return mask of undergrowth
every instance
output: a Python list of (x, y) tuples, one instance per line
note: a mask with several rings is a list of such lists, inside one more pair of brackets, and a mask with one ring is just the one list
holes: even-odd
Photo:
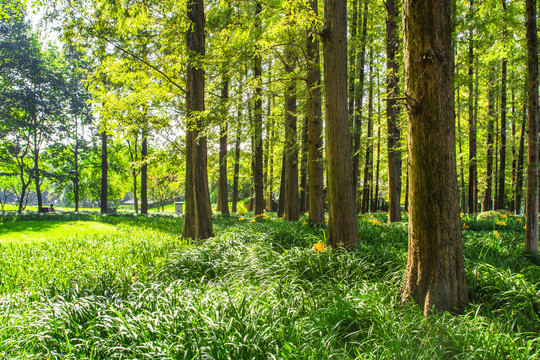
[(539, 295), (540, 273), (537, 258), (523, 256), (523, 232), (517, 225), (494, 227), (474, 218), (474, 225), (484, 230), (463, 229), (467, 279), (471, 304), (463, 315), (438, 314), (425, 318), (415, 304), (401, 303), (399, 292), (405, 269), (407, 248), (407, 223), (387, 224), (383, 213), (359, 218), (359, 247), (351, 252), (337, 252), (327, 248), (319, 253), (312, 249), (314, 243), (326, 240), (325, 230), (308, 226), (303, 218), (297, 222), (288, 222), (274, 217), (256, 218), (249, 214), (214, 217), (215, 239), (189, 243), (180, 238), (181, 222), (175, 217), (88, 217), (94, 221), (111, 221), (125, 229), (121, 234), (69, 238), (36, 245), (1, 247), (1, 269), (10, 269), (6, 276), (3, 271), (0, 304), (0, 358), (15, 359), (369, 359), (534, 359), (540, 357)]

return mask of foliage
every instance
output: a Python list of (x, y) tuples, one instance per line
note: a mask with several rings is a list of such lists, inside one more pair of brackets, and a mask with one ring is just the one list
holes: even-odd
[(5, 218), (1, 221), (43, 220), (43, 229), (59, 221), (93, 221), (114, 225), (116, 230), (92, 235), (74, 234), (59, 239), (3, 245), (1, 314), (0, 331), (0, 356), (8, 358), (63, 357), (102, 359), (111, 358), (256, 358), (313, 359), (328, 358), (353, 359), (367, 356), (371, 358), (437, 358), (454, 359), (499, 358), (528, 359), (540, 356), (538, 316), (540, 274), (537, 259), (522, 257), (523, 234), (505, 227), (495, 231), (464, 231), (466, 263), (471, 304), (465, 315), (434, 314), (426, 319), (414, 304), (401, 304), (398, 295), (406, 261), (407, 241), (407, 222), (387, 224), (382, 213), (358, 218), (360, 246), (353, 252), (313, 251), (314, 244), (325, 241), (325, 231), (304, 224), (305, 219), (292, 223), (271, 216), (255, 217), (248, 213), (241, 216), (214, 216), (217, 237), (204, 242), (188, 244), (177, 239), (181, 229), (181, 219), (173, 217), (101, 216), (94, 214), (35, 215)]

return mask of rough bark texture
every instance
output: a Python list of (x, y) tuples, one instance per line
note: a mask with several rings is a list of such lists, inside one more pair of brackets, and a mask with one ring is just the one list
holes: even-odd
[(388, 163), (388, 221), (391, 222), (401, 221), (401, 215), (400, 202), (401, 196), (401, 174), (400, 129), (397, 121), (398, 117), (399, 109), (396, 99), (399, 93), (398, 64), (395, 56), (398, 49), (397, 24), (396, 0), (386, 0), (386, 43), (387, 65), (387, 75), (386, 79), (388, 100), (386, 110), (388, 135), (387, 139)]
[[(285, 197), (284, 212), (283, 216), (288, 220), (293, 221), (297, 221), (299, 217), (299, 200), (298, 177), (298, 150), (297, 143), (296, 90), (296, 80), (289, 80), (285, 93), (285, 117), (284, 121), (285, 129), (285, 142), (284, 146), (285, 158)], [(286, 74), (292, 74), (294, 68), (293, 64), (295, 60), (291, 53), (291, 49), (287, 49), (285, 57), (287, 63), (285, 67)]]
[(228, 104), (229, 80), (227, 73), (222, 75), (221, 104), (221, 115), (222, 117), (220, 125), (219, 154), (219, 170), (218, 189), (216, 209), (223, 214), (229, 214), (228, 198), (227, 175), (227, 138), (228, 126), (227, 122)]
[(308, 180), (307, 173), (307, 163), (308, 159), (307, 148), (308, 144), (307, 131), (307, 117), (304, 117), (302, 122), (301, 151), (300, 160), (301, 158), (300, 169), (300, 187), (299, 192), (300, 200), (299, 204), (300, 208), (299, 210), (301, 214), (307, 210), (307, 184)]
[(325, 125), (329, 215), (328, 243), (335, 248), (349, 248), (358, 244), (358, 227), (355, 208), (355, 198), (352, 178), (350, 137), (347, 104), (347, 67), (346, 0), (325, 0), (324, 28), (322, 34), (324, 62), (325, 110), (326, 127)]
[(515, 203), (516, 212), (521, 214), (522, 193), (523, 183), (523, 176), (524, 154), (524, 148), (526, 128), (527, 121), (526, 114), (526, 105), (524, 105), (523, 118), (521, 128), (520, 141), (519, 145), (517, 165), (516, 174), (516, 185), (515, 194), (516, 198)]
[(406, 0), (403, 5), (404, 33), (405, 84), (406, 92), (410, 97), (408, 101), (408, 141), (410, 180), (409, 239), (408, 261), (403, 290), (403, 300), (412, 300), (421, 307), (426, 315), (436, 311), (461, 312), (467, 303), (467, 294), (459, 212), (456, 161), (453, 86), (453, 54), (451, 42), (451, 0), (428, 0), (421, 2)]
[(186, 206), (183, 234), (184, 238), (197, 239), (205, 239), (213, 236), (212, 221), (212, 213), (208, 187), (207, 164), (207, 140), (205, 136), (200, 136), (204, 123), (199, 114), (205, 110), (204, 89), (205, 80), (204, 71), (199, 59), (205, 55), (204, 25), (205, 25), (203, 0), (189, 0), (187, 13), (191, 23), (186, 36), (188, 53), (191, 55), (187, 66), (186, 97), (187, 113), (188, 119), (186, 141), (186, 192), (185, 196)]
[(372, 190), (373, 174), (373, 145), (372, 141), (373, 131), (373, 121), (372, 117), (373, 113), (373, 63), (373, 52), (370, 48), (370, 57), (369, 61), (370, 77), (368, 92), (368, 106), (367, 129), (367, 136), (364, 169), (364, 181), (362, 195), (361, 212), (366, 213), (370, 211), (370, 198)]
[(527, 61), (528, 83), (527, 89), (528, 99), (527, 114), (528, 112), (528, 160), (527, 177), (526, 230), (525, 249), (526, 251), (538, 254), (539, 249), (538, 234), (538, 133), (539, 129), (538, 118), (538, 110), (539, 102), (538, 93), (539, 89), (538, 70), (538, 50), (537, 29), (536, 0), (526, 0), (526, 24), (527, 52)]
[[(323, 225), (325, 223), (324, 210), (323, 152), (322, 150), (323, 142), (322, 135), (323, 123), (322, 119), (321, 82), (320, 62), (319, 53), (319, 43), (316, 36), (310, 32), (307, 38), (306, 49), (308, 61), (307, 86), (308, 92), (307, 102), (308, 114), (308, 172), (309, 180), (308, 185), (309, 217), (310, 223)], [(318, 13), (318, 0), (312, 0), (310, 5), (316, 16)]]
[[(262, 214), (264, 209), (263, 163), (262, 122), (262, 60), (260, 54), (257, 52), (254, 57), (254, 77), (256, 85), (255, 91), (254, 112), (254, 119), (253, 123), (254, 127), (254, 172), (253, 176), (254, 180), (255, 200), (255, 207), (254, 211), (256, 215)], [(257, 0), (255, 13), (256, 21), (255, 27), (260, 30), (260, 14), (262, 10), (261, 3)]]
[(106, 131), (102, 131), (101, 136), (102, 149), (101, 160), (101, 170), (102, 174), (101, 181), (101, 195), (100, 197), (101, 213), (107, 213), (108, 201), (108, 163), (107, 156), (108, 158), (107, 151), (107, 136)]

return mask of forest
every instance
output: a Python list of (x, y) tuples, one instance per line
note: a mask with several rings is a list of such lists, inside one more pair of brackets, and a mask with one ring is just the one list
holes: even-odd
[(0, 1), (0, 358), (88, 359), (135, 358), (170, 359), (387, 359), (490, 359), (497, 358), (532, 359), (540, 357), (540, 259), (538, 255), (539, 133), (538, 27), (535, 1), (416, 0), (189, 0), (185, 1), (85, 0)]

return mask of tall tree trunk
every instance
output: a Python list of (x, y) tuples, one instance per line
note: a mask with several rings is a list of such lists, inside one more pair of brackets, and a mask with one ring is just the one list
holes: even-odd
[(520, 215), (521, 213), (522, 190), (523, 184), (523, 176), (524, 154), (524, 148), (525, 138), (527, 119), (526, 105), (524, 102), (523, 112), (523, 116), (521, 128), (520, 141), (519, 145), (517, 166), (516, 173), (516, 187), (515, 194), (516, 198), (515, 203), (516, 210)]
[[(257, 50), (254, 57), (254, 67), (255, 93), (254, 116), (254, 178), (255, 200), (255, 207), (254, 211), (256, 215), (262, 214), (264, 209), (264, 197), (263, 174), (263, 158), (262, 129), (262, 60), (259, 52)], [(255, 27), (259, 33), (260, 32), (261, 24), (260, 18), (262, 9), (260, 1), (256, 1), (255, 18), (256, 20)]]
[(506, 93), (507, 59), (503, 59), (502, 62), (501, 89), (501, 124), (500, 139), (499, 158), (499, 169), (498, 180), (499, 186), (497, 204), (497, 209), (504, 209), (505, 187), (505, 178), (506, 156), (506, 106), (507, 100)]
[(147, 165), (148, 157), (148, 131), (145, 129), (143, 129), (142, 137), (141, 154), (142, 167), (141, 168), (141, 215), (147, 215), (149, 207), (148, 204), (148, 163)]
[(200, 136), (204, 126), (204, 121), (200, 117), (201, 113), (205, 111), (204, 86), (205, 77), (201, 59), (205, 54), (204, 25), (205, 27), (203, 0), (191, 0), (188, 4), (187, 15), (191, 22), (186, 35), (188, 53), (190, 57), (188, 61), (186, 86), (187, 90), (186, 99), (188, 121), (186, 145), (186, 210), (182, 237), (190, 239), (206, 239), (213, 236), (212, 221), (212, 213), (209, 194), (207, 170), (207, 140), (205, 136)]
[(403, 289), (403, 300), (411, 299), (422, 308), (425, 316), (437, 311), (461, 312), (467, 303), (467, 293), (459, 211), (455, 143), (455, 130), (453, 88), (453, 57), (451, 31), (451, 0), (427, 0), (423, 2), (405, 0), (403, 7), (404, 29), (405, 88), (410, 97), (408, 101), (408, 133), (410, 180), (409, 245), (407, 269)]
[(539, 129), (538, 118), (538, 108), (539, 104), (538, 93), (539, 89), (538, 68), (538, 50), (537, 29), (536, 0), (526, 0), (526, 18), (527, 60), (528, 84), (527, 88), (528, 100), (527, 112), (528, 114), (528, 158), (527, 181), (527, 192), (526, 215), (527, 219), (526, 230), (525, 249), (526, 251), (538, 254), (539, 250), (538, 231), (538, 133)]
[[(299, 201), (298, 178), (298, 155), (297, 138), (296, 95), (296, 80), (288, 80), (288, 84), (285, 93), (285, 140), (284, 151), (286, 155), (285, 184), (285, 200), (284, 217), (288, 220), (293, 221), (297, 221), (299, 217)], [(291, 76), (294, 69), (294, 64), (296, 60), (292, 54), (290, 49), (286, 49), (285, 60), (286, 58), (285, 72)]]
[[(468, 213), (475, 213), (477, 210), (477, 165), (476, 142), (476, 130), (474, 118), (474, 91), (473, 87), (474, 73), (474, 57), (473, 34), (472, 29), (469, 33), (469, 50), (468, 63), (469, 67), (468, 74), (468, 88), (469, 92), (468, 100), (469, 122), (469, 180)], [(473, 13), (473, 0), (470, 0), (469, 12)]]
[(78, 129), (78, 122), (76, 118), (75, 126), (76, 124), (75, 137), (74, 160), (74, 166), (75, 168), (73, 173), (74, 189), (75, 212), (79, 212), (79, 152)]
[(275, 138), (274, 122), (271, 115), (272, 114), (273, 100), (273, 95), (271, 95), (268, 101), (269, 102), (268, 119), (268, 129), (267, 127), (268, 135), (268, 160), (267, 171), (268, 175), (267, 184), (267, 194), (266, 207), (267, 211), (274, 211), (274, 201), (273, 197), (274, 181), (274, 136)]
[(280, 218), (282, 217), (285, 212), (285, 202), (286, 180), (286, 153), (284, 149), (282, 157), (281, 176), (279, 192), (278, 209), (277, 213)]
[(515, 202), (515, 194), (516, 174), (517, 164), (516, 141), (516, 118), (515, 95), (513, 87), (511, 92), (512, 100), (512, 118), (511, 122), (512, 142), (511, 152), (512, 156), (512, 161), (511, 165), (512, 171), (511, 192), (510, 211), (515, 214), (516, 213)]
[(229, 213), (228, 198), (227, 175), (227, 155), (228, 151), (227, 146), (227, 141), (228, 123), (227, 116), (228, 112), (229, 76), (225, 73), (226, 69), (224, 67), (222, 76), (221, 103), (221, 114), (219, 148), (219, 174), (218, 187), (217, 204), (216, 209), (223, 214), (228, 215)]
[[(462, 147), (461, 119), (460, 102), (460, 92), (459, 81), (457, 87), (457, 93), (456, 97), (457, 99), (457, 116), (456, 114), (457, 120), (457, 128), (459, 152), (459, 158), (460, 180), (461, 184), (460, 188), (461, 198), (461, 212), (466, 212), (467, 210), (466, 196), (464, 176), (463, 152)], [(456, 66), (456, 73), (459, 69), (459, 66)], [(455, 75), (458, 77), (458, 74)]]
[[(375, 191), (374, 195), (372, 199), (372, 211), (377, 211), (379, 208), (379, 186), (380, 164), (381, 137), (381, 126), (380, 122), (381, 118), (381, 100), (380, 91), (378, 91), (378, 95), (377, 100), (378, 98), (377, 133), (377, 156), (376, 160), (375, 181)], [(377, 86), (380, 90), (379, 80)]]
[(367, 134), (367, 143), (365, 156), (364, 173), (364, 182), (362, 198), (361, 211), (362, 213), (366, 213), (370, 211), (370, 196), (372, 187), (373, 171), (373, 145), (372, 141), (373, 131), (373, 121), (372, 117), (373, 113), (373, 63), (372, 65), (373, 57), (373, 49), (370, 49), (370, 61), (369, 65), (370, 71), (370, 78), (368, 92), (368, 111)]
[(354, 111), (355, 93), (356, 55), (358, 44), (357, 46), (358, 38), (357, 40), (358, 6), (358, 0), (353, 0), (353, 5), (352, 16), (350, 26), (350, 37), (351, 41), (349, 42), (348, 51), (348, 62), (349, 60), (348, 79), (349, 90), (348, 99), (348, 106), (349, 120), (351, 124), (351, 129), (354, 129)]
[(101, 213), (107, 213), (108, 205), (108, 159), (107, 138), (107, 134), (105, 130), (102, 130), (101, 135), (102, 154), (101, 155), (101, 170), (102, 174), (101, 181), (101, 195), (100, 197)]
[(392, 222), (401, 221), (401, 216), (400, 200), (401, 198), (401, 176), (400, 129), (398, 125), (399, 108), (395, 98), (399, 95), (398, 63), (395, 57), (397, 51), (399, 47), (397, 32), (397, 25), (398, 13), (396, 7), (396, 0), (386, 0), (386, 35), (387, 73), (386, 77), (387, 91), (388, 96), (386, 113), (388, 134), (387, 138), (388, 164), (388, 197), (389, 201), (388, 212), (388, 221)]
[[(321, 80), (319, 49), (319, 42), (313, 31), (308, 31), (306, 43), (306, 50), (308, 61), (307, 72), (307, 83), (308, 95), (307, 99), (308, 123), (308, 166), (309, 180), (308, 184), (309, 210), (309, 217), (310, 223), (315, 224), (324, 225), (325, 221), (324, 212), (324, 202), (323, 157), (322, 148), (323, 144), (322, 133), (323, 126), (322, 119)], [(311, 8), (315, 15), (318, 15), (318, 0), (310, 0)]]
[(355, 208), (355, 196), (352, 177), (351, 148), (347, 104), (347, 63), (346, 0), (324, 0), (324, 28), (321, 35), (323, 44), (324, 66), (325, 108), (326, 127), (325, 125), (326, 143), (329, 215), (328, 244), (335, 248), (350, 248), (358, 245), (358, 227)]
[(494, 69), (490, 73), (488, 91), (488, 118), (487, 139), (486, 148), (487, 146), (486, 167), (486, 187), (482, 204), (482, 211), (487, 211), (492, 210), (492, 194), (493, 172), (493, 137), (495, 117), (494, 102), (494, 77), (493, 79)]
[(307, 153), (308, 149), (307, 116), (305, 116), (302, 122), (301, 154), (300, 177), (300, 208), (299, 210), (301, 214), (307, 210), (307, 184), (308, 180), (307, 175), (307, 167), (308, 155)]
[(239, 173), (240, 151), (241, 125), (241, 110), (242, 109), (238, 108), (237, 116), (237, 120), (235, 150), (234, 172), (233, 175), (233, 183), (232, 206), (232, 212), (237, 212), (237, 205), (239, 194), (238, 185), (239, 187)]
[[(364, 4), (362, 19), (362, 32), (360, 40), (359, 54), (357, 59), (358, 63), (356, 67), (358, 70), (358, 86), (355, 90), (356, 97), (355, 104), (353, 131), (353, 146), (352, 150), (353, 156), (353, 185), (355, 197), (355, 201), (360, 198), (358, 188), (359, 188), (360, 164), (360, 151), (361, 135), (362, 117), (365, 75), (365, 66), (366, 44), (367, 34), (368, 12), (368, 5), (369, 1), (365, 0), (361, 0)], [(360, 206), (357, 209), (358, 213), (361, 209)]]

